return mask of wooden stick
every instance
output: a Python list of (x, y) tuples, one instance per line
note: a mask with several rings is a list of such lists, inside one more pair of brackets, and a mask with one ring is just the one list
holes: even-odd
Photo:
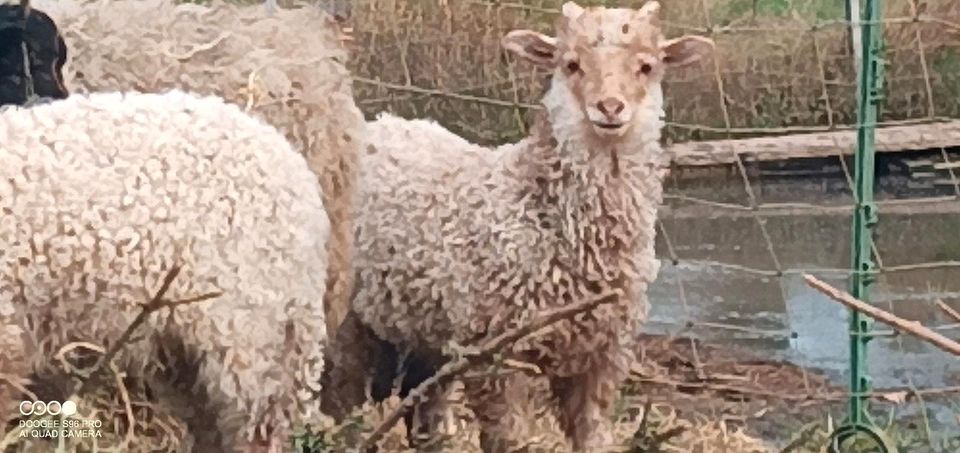
[(200, 302), (218, 297), (222, 294), (218, 292), (202, 295), (182, 300), (171, 301), (164, 298), (172, 283), (179, 274), (181, 267), (175, 264), (166, 275), (159, 289), (149, 301), (141, 305), (141, 311), (133, 321), (128, 325), (126, 329), (90, 370), (82, 375), (80, 383), (73, 394), (80, 394), (92, 377), (100, 372), (104, 366), (108, 365), (128, 342), (134, 333), (147, 319), (151, 314), (165, 308), (173, 308), (184, 305)]
[(936, 303), (941, 310), (955, 321), (960, 323), (960, 312), (958, 312), (946, 304), (941, 300), (937, 299)]
[(577, 304), (557, 309), (534, 319), (530, 323), (508, 331), (482, 344), (479, 348), (443, 365), (435, 374), (410, 391), (399, 406), (364, 440), (360, 448), (360, 452), (370, 452), (378, 440), (391, 429), (402, 417), (405, 412), (419, 402), (432, 387), (441, 385), (468, 370), (474, 363), (475, 359), (490, 359), (503, 349), (519, 340), (560, 321), (570, 318), (580, 313), (592, 310), (602, 305), (617, 301), (622, 295), (618, 292), (608, 292), (596, 296), (590, 299)]
[(834, 300), (852, 309), (867, 315), (896, 329), (913, 335), (953, 355), (960, 356), (960, 343), (947, 338), (915, 321), (910, 321), (897, 316), (859, 300), (847, 293), (837, 289), (823, 282), (808, 274), (803, 275), (808, 285), (819, 291)]

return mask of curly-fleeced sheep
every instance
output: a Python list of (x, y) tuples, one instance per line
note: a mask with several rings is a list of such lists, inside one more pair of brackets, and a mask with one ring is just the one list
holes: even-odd
[(356, 161), (363, 137), (364, 119), (353, 98), (350, 75), (344, 65), (347, 55), (338, 23), (324, 10), (312, 5), (268, 12), (262, 4), (247, 5), (215, 0), (201, 4), (171, 0), (32, 0), (35, 5), (49, 14), (59, 26), (72, 55), (64, 69), (64, 82), (75, 93), (124, 90), (153, 92), (177, 89), (224, 98), (280, 130), (308, 162), (320, 182), (331, 226), (331, 239), (328, 244), (329, 262), (325, 303), (329, 333), (333, 335), (348, 310), (352, 279), (349, 264), (352, 248), (352, 206)]
[[(200, 97), (175, 90), (164, 94), (110, 93), (79, 95), (28, 109), (12, 108), (0, 112), (0, 327), (0, 376), (44, 375), (56, 350), (73, 341), (109, 346), (117, 340), (174, 265), (182, 269), (164, 298), (175, 300), (221, 291), (219, 298), (156, 313), (136, 334), (146, 337), (123, 346), (118, 359), (128, 373), (154, 383), (160, 395), (180, 396), (195, 413), (189, 423), (199, 443), (198, 451), (236, 451), (266, 447), (273, 451), (290, 438), (292, 425), (319, 413), (318, 389), (326, 337), (323, 307), (329, 226), (315, 174), (280, 132), (216, 97)], [(1, 405), (5, 418), (15, 406), (9, 387)], [(69, 396), (69, 386), (64, 394), (37, 394), (45, 401)], [(164, 377), (174, 370), (184, 381), (170, 382)], [(208, 429), (221, 439), (206, 439)]]
[[(555, 38), (525, 30), (513, 31), (503, 38), (504, 47), (522, 58), (552, 70), (552, 83), (542, 102), (546, 109), (526, 140), (492, 149), (473, 145), (432, 122), (384, 116), (368, 124), (370, 146), (361, 158), (356, 227), (357, 294), (352, 308), (382, 338), (431, 356), (450, 340), (463, 344), (499, 334), (548, 310), (610, 292), (618, 293), (618, 301), (559, 324), (517, 345), (509, 354), (537, 365), (548, 376), (551, 392), (559, 401), (559, 421), (576, 449), (594, 450), (612, 442), (606, 424), (618, 388), (634, 358), (635, 337), (647, 311), (646, 288), (656, 277), (659, 266), (654, 254), (655, 220), (662, 193), (662, 149), (659, 142), (663, 121), (661, 81), (667, 67), (689, 64), (712, 51), (712, 41), (698, 36), (664, 40), (659, 23), (659, 4), (652, 2), (639, 9), (582, 8), (574, 3), (565, 3)], [(484, 451), (500, 451), (518, 420), (510, 415), (512, 403), (499, 385), (519, 385), (519, 381), (493, 384), (474, 385), (473, 407), (481, 422)]]

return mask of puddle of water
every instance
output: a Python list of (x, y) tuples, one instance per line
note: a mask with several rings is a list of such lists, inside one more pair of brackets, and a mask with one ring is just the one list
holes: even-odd
[[(766, 276), (748, 269), (768, 271), (806, 269), (847, 269), (850, 257), (850, 211), (782, 214), (758, 220), (753, 213), (689, 203), (673, 198), (662, 218), (657, 247), (663, 265), (657, 282), (650, 288), (651, 313), (646, 331), (653, 333), (678, 333), (692, 322), (694, 335), (713, 343), (745, 346), (758, 355), (783, 360), (822, 372), (838, 385), (847, 386), (848, 347), (848, 310), (807, 286), (798, 272)], [(960, 259), (960, 202), (952, 201), (931, 209), (881, 209), (877, 238), (879, 255), (885, 267)], [(895, 314), (942, 330), (945, 336), (960, 339), (960, 329), (933, 305), (938, 298), (960, 309), (960, 267), (933, 269), (919, 269), (882, 275), (872, 289), (871, 300)], [(960, 360), (912, 337), (887, 335), (874, 339), (869, 348), (869, 370), (876, 388), (908, 387), (935, 388), (960, 384)], [(764, 190), (754, 189), (760, 203), (782, 202), (849, 205), (850, 199), (840, 175), (798, 180), (763, 181)], [(717, 201), (746, 203), (742, 180), (734, 174), (711, 181), (698, 176), (695, 182), (675, 182), (666, 193)], [(932, 195), (905, 194), (895, 174), (879, 180), (879, 198)], [(812, 270), (812, 274), (839, 288), (848, 289), (845, 274)], [(955, 412), (934, 410), (932, 415), (957, 429)], [(677, 265), (670, 262), (673, 256), (679, 258)], [(879, 323), (875, 328), (891, 332)]]

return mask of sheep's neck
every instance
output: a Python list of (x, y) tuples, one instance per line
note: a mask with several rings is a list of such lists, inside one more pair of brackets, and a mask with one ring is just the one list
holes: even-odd
[(566, 261), (580, 269), (584, 277), (591, 281), (610, 281), (624, 279), (623, 273), (633, 268), (628, 263), (635, 261), (638, 255), (652, 246), (654, 232), (655, 210), (661, 199), (661, 179), (658, 175), (657, 160), (661, 154), (657, 134), (630, 133), (615, 144), (599, 143), (576, 133), (570, 134), (557, 133), (558, 126), (553, 124), (547, 115), (542, 115), (534, 127), (530, 143), (535, 149), (526, 149), (530, 156), (539, 155), (538, 161), (549, 171), (540, 180), (541, 201), (557, 214), (562, 241), (560, 249), (567, 251)]

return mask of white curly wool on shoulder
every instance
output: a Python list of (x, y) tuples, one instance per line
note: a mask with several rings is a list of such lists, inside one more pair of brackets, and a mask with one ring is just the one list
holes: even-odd
[[(171, 301), (221, 291), (217, 298), (153, 315), (140, 332), (148, 338), (125, 346), (120, 359), (131, 374), (152, 378), (163, 357), (180, 352), (182, 364), (198, 364), (195, 391), (206, 393), (200, 416), (217, 422), (227, 452), (250, 444), (256, 427), (270, 428), (273, 443), (286, 442), (292, 424), (316, 414), (320, 403), (313, 398), (323, 366), (326, 247), (330, 229), (317, 180), (304, 159), (277, 130), (214, 97), (202, 97), (175, 91), (162, 94), (108, 93), (81, 95), (28, 109), (0, 111), (0, 325), (5, 326), (3, 344), (19, 344), (22, 350), (3, 350), (0, 355), (32, 359), (26, 370), (45, 370), (54, 351), (68, 342), (83, 341), (109, 346), (131, 322), (174, 265), (183, 268), (165, 296)], [(0, 367), (13, 369), (21, 362), (0, 359)]]

